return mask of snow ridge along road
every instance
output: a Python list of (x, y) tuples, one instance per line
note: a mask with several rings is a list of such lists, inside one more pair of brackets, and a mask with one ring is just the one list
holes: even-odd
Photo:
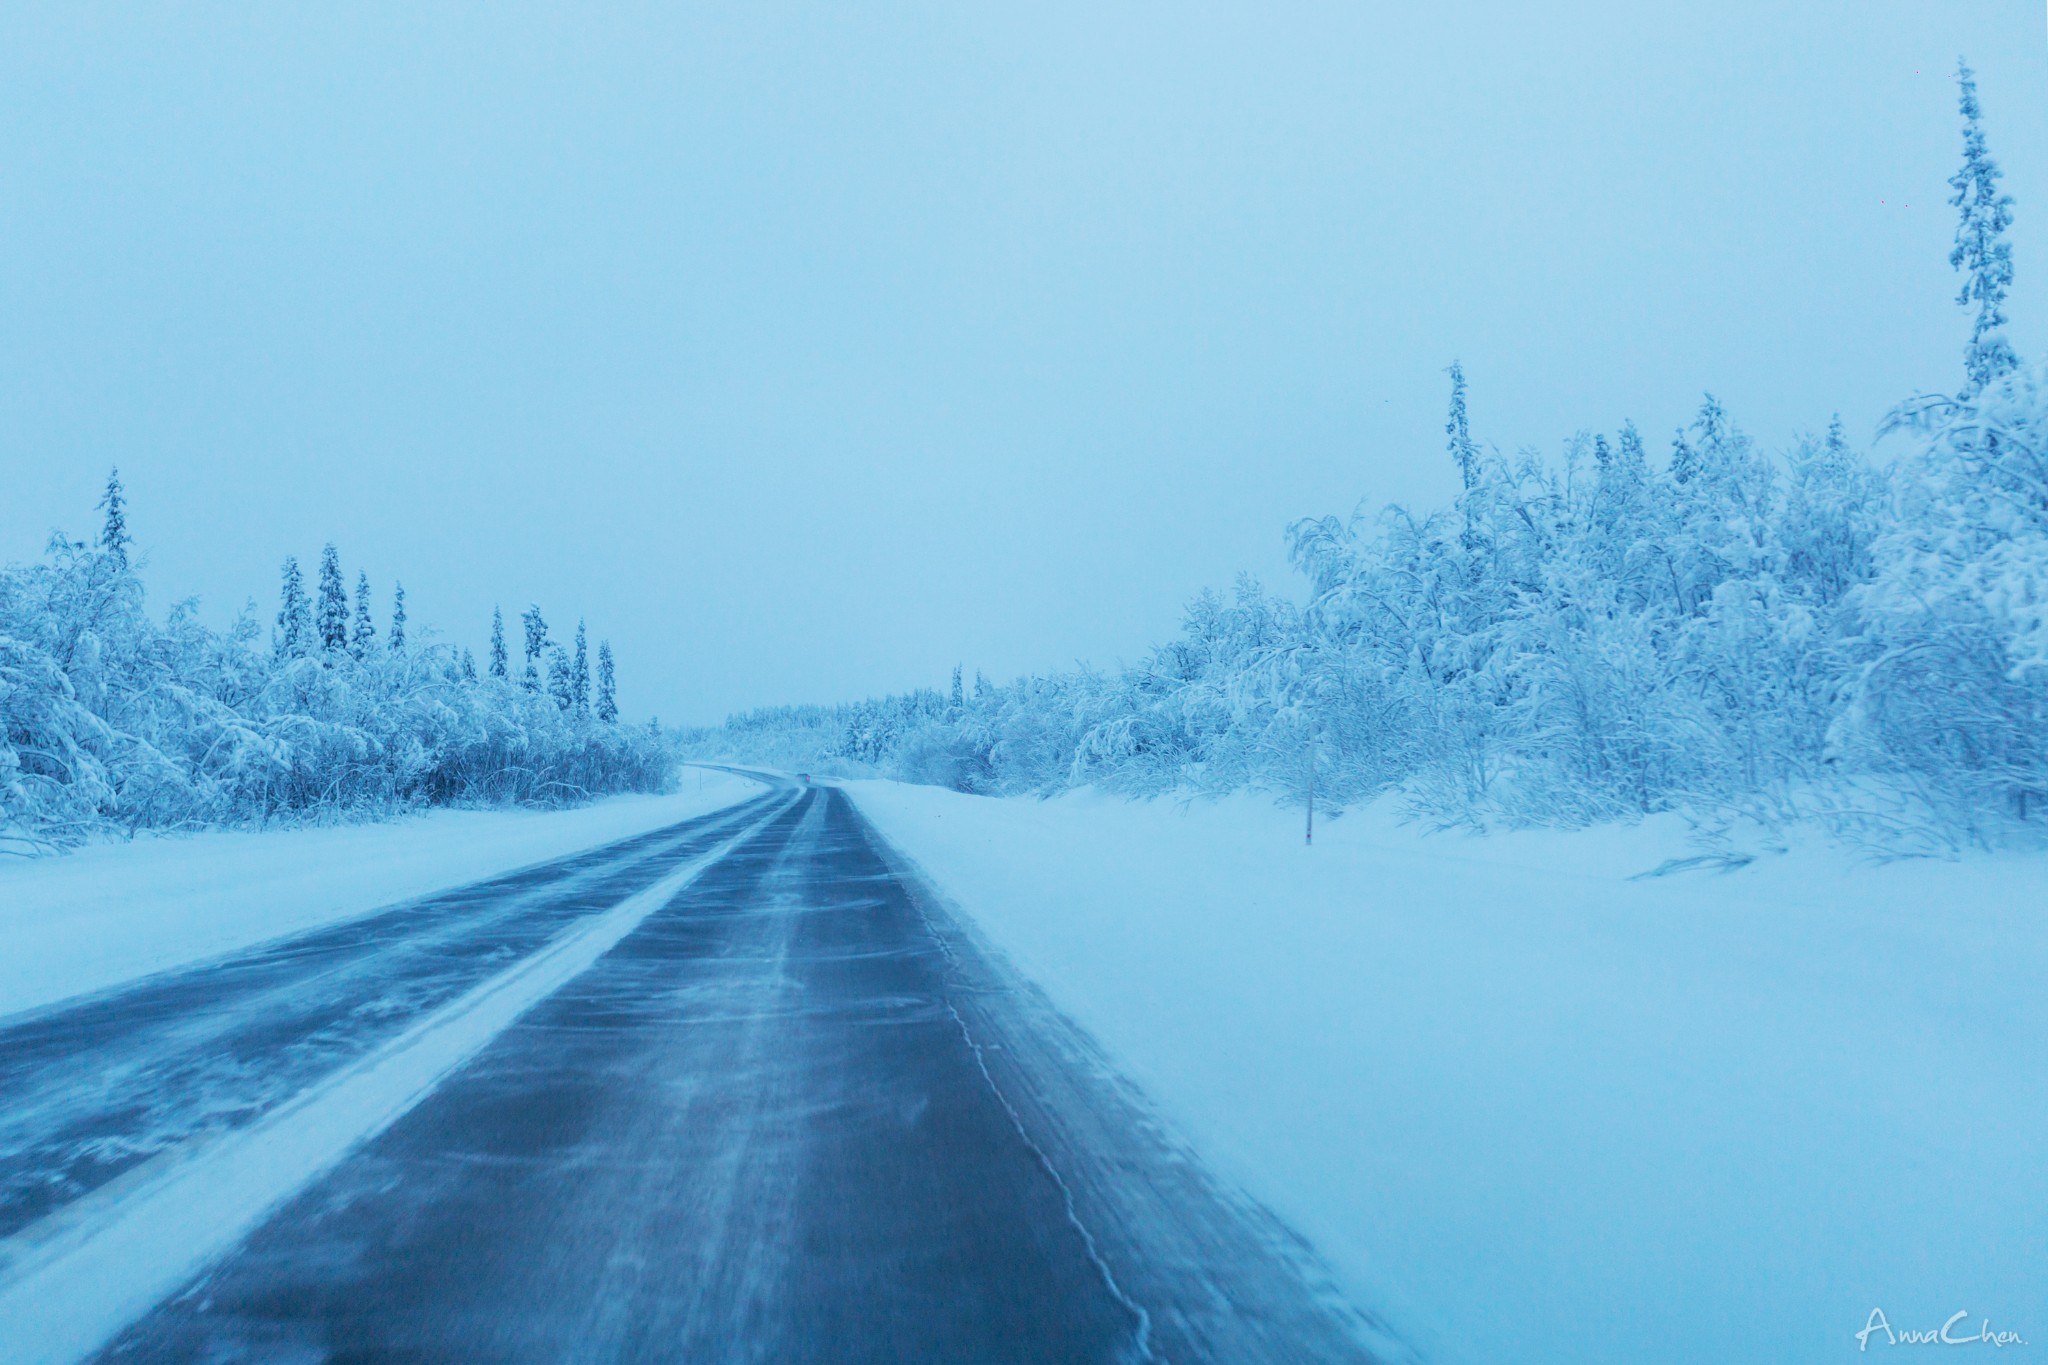
[(668, 794), (615, 796), (565, 810), (440, 808), (386, 821), (326, 826), (215, 830), (89, 845), (59, 858), (0, 860), (0, 1028), (23, 1014), (114, 991), (142, 979), (190, 969), (365, 916), (675, 827), (759, 796), (765, 785), (756, 778), (700, 767)]
[(242, 1235), (273, 1204), (402, 1113), (520, 1013), (577, 974), (796, 796), (788, 784), (740, 806), (353, 922), (35, 1016), (0, 1031), (0, 1227), (15, 1234), (0, 1244), (0, 1356), (11, 1362), (79, 1360)]

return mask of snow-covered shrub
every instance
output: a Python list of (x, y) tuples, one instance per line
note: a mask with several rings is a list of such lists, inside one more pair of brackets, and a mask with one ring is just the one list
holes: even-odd
[(1853, 592), (1856, 630), (1848, 645), (1853, 666), (1846, 705), (1833, 727), (1833, 740), (1843, 759), (1910, 782), (1927, 802), (1952, 812), (1973, 834), (2009, 820), (2037, 820), (2048, 791), (2048, 454), (2048, 372), (2025, 369), (2006, 373), (1972, 396), (1918, 399), (1895, 412), (1893, 424), (1918, 438), (1919, 448), (1899, 473), (1896, 515), (1875, 542), (1872, 578)]

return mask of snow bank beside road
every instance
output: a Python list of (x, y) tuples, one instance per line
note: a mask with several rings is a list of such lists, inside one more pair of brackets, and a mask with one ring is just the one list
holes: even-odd
[(685, 776), (681, 792), (665, 796), (626, 796), (563, 811), (436, 811), (396, 822), (261, 832), (210, 832), (187, 837), (147, 837), (125, 844), (92, 846), (62, 857), (31, 861), (0, 860), (0, 1015), (21, 1011), (361, 914), (395, 903), (678, 822), (747, 799), (765, 788), (751, 779), (710, 771)]
[(1426, 836), (1371, 810), (1320, 827), (1315, 848), (1302, 848), (1299, 817), (1246, 797), (1186, 808), (1077, 794), (1049, 802), (965, 797), (931, 788), (849, 782), (862, 811), (1111, 1051), (1216, 1162), (1309, 1234), (1375, 1308), (1435, 1358), (1469, 1362), (1812, 1361), (1850, 1358), (1874, 1307), (1897, 1327), (1936, 1328), (1957, 1311), (2048, 1347), (2048, 858), (1863, 866), (1827, 847), (1801, 847), (1732, 872), (1627, 880), (1689, 851), (1675, 824), (1589, 831)]

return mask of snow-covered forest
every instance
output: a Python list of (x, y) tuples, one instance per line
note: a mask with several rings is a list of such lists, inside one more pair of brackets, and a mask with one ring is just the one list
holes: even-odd
[(101, 498), (102, 529), (94, 542), (54, 535), (41, 562), (0, 568), (0, 854), (57, 849), (98, 833), (362, 817), (430, 805), (563, 804), (605, 793), (659, 789), (674, 771), (672, 744), (657, 728), (619, 725), (610, 646), (599, 644), (594, 684), (585, 630), (579, 622), (571, 648), (553, 642), (537, 606), (525, 613), (525, 668), (514, 677), (499, 619), (482, 675), (469, 651), (408, 639), (403, 586), (394, 587), (386, 628), (376, 625), (369, 581), (360, 571), (351, 597), (335, 547), (327, 547), (310, 591), (296, 559), (286, 561), (274, 631), (246, 610), (226, 632), (205, 627), (191, 602), (176, 603), (161, 621), (151, 618), (131, 550), (125, 496), (117, 473)]
[(1296, 522), (1287, 533), (1306, 599), (1289, 601), (1244, 578), (1230, 597), (1205, 592), (1188, 607), (1180, 636), (1119, 671), (1075, 671), (924, 691), (847, 705), (756, 710), (689, 739), (693, 750), (800, 768), (886, 775), (981, 793), (1047, 793), (1087, 783), (1131, 793), (1260, 789), (1342, 806), (1396, 788), (1432, 818), (1471, 823), (1583, 823), (1663, 810), (1821, 816), (1890, 847), (1990, 844), (2041, 837), (2048, 794), (2048, 368), (2022, 363), (2005, 336), (2011, 204), (1986, 144), (1972, 76), (1960, 71), (1964, 163), (1950, 183), (1959, 220), (1952, 258), (1972, 328), (1957, 389), (1901, 401), (1867, 451), (1836, 423), (1780, 453), (1760, 450), (1712, 396), (1660, 452), (1632, 426), (1570, 436), (1560, 454), (1502, 453), (1469, 431), (1464, 374), (1451, 366), (1447, 451), (1461, 488), (1452, 506), (1424, 512), (1400, 506)]

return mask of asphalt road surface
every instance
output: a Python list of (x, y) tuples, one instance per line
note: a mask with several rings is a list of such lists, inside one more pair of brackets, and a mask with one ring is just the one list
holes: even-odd
[(0, 1024), (0, 1240), (10, 1237), (121, 1175), (197, 1136), (246, 1126), (324, 1075), (372, 1051), (410, 1023), (539, 948), (579, 920), (608, 908), (728, 838), (787, 797), (771, 794), (720, 812), (178, 972)]
[(200, 1124), (256, 1112), (563, 929), (754, 825), (746, 837), (568, 984), (528, 1011), (396, 1122), (309, 1183), (215, 1265), (121, 1334), (98, 1358), (126, 1362), (887, 1362), (1362, 1361), (1401, 1351), (1337, 1292), (1312, 1252), (1267, 1213), (1210, 1176), (1088, 1040), (1003, 962), (871, 831), (842, 792), (809, 786), (780, 789), (743, 808), (0, 1030), (0, 1210), (18, 1225), (107, 1174), (78, 1151), (119, 1152), (124, 1131), (160, 1148)]

